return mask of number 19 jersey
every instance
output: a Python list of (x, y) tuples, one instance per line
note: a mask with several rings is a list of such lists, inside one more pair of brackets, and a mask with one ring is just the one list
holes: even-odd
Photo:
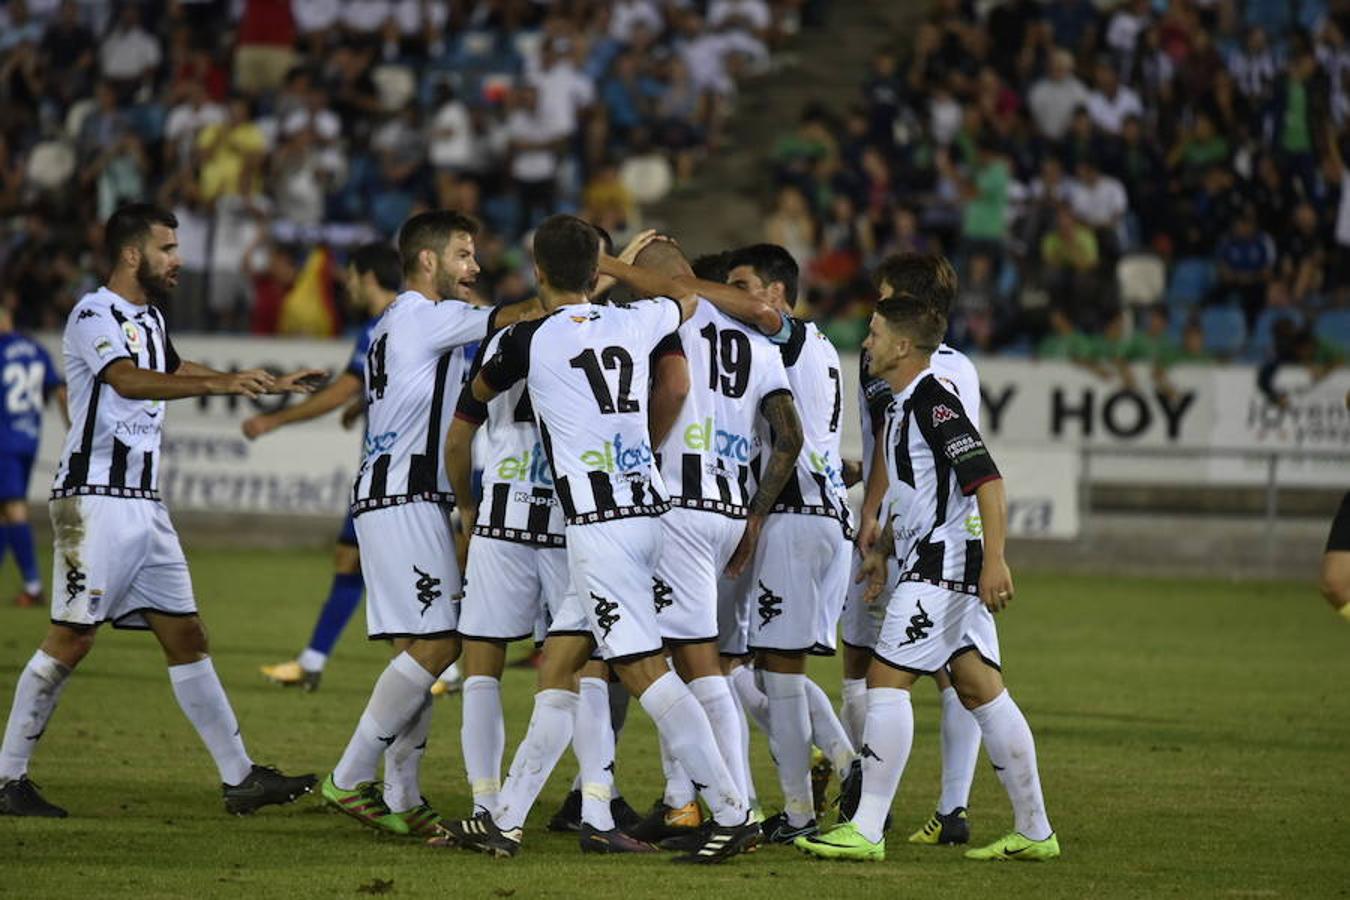
[(647, 424), (649, 355), (660, 341), (680, 326), (680, 306), (668, 298), (638, 301), (626, 306), (604, 306), (586, 303), (565, 306), (544, 318), (514, 324), (502, 337), (496, 353), (483, 365), (481, 376), (490, 388), (503, 393), (523, 379), (539, 425), (541, 442), (553, 468), (555, 489), (567, 525), (591, 524), (632, 517), (659, 515), (669, 507), (665, 486), (656, 467)]
[(791, 394), (780, 350), (765, 337), (721, 312), (704, 299), (678, 331), (689, 366), (691, 387), (675, 423), (659, 451), (661, 475), (670, 491), (672, 505), (742, 517), (751, 496), (751, 468), (761, 451), (763, 440), (757, 420), (765, 398), (778, 393)]
[(463, 345), (484, 338), (496, 309), (479, 308), (457, 300), (432, 301), (415, 291), (405, 291), (387, 308), (372, 332), (365, 367), (367, 418), (365, 453), (353, 487), (352, 513), (355, 517), (367, 511), (420, 500), (452, 504), (455, 499), (442, 463), (444, 434), (465, 372)]

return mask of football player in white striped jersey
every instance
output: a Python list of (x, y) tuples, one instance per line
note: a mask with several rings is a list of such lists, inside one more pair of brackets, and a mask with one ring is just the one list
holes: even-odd
[(311, 369), (276, 378), (261, 369), (225, 374), (177, 356), (158, 307), (176, 286), (180, 263), (174, 214), (139, 202), (119, 208), (105, 225), (105, 247), (112, 270), (107, 285), (85, 296), (70, 312), (63, 339), (72, 418), (52, 492), (51, 511), (54, 533), (54, 570), (51, 622), (46, 638), (20, 675), (0, 751), (0, 815), (65, 817), (67, 812), (43, 799), (27, 776), (28, 764), (70, 674), (92, 648), (99, 625), (152, 630), (165, 652), (174, 695), (213, 757), (220, 774), (227, 811), (244, 815), (266, 804), (288, 802), (313, 788), (314, 776), (288, 777), (270, 768), (254, 765), (246, 752), (237, 721), (210, 658), (183, 550), (158, 491), (159, 459), (165, 401), (210, 395), (309, 392), (308, 382), (325, 374)]

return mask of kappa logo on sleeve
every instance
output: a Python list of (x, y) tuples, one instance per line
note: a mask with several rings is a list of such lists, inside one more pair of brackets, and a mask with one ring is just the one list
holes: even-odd
[(98, 314), (95, 310), (86, 308), (87, 309), (82, 310), (77, 317), (77, 321), (81, 321), (85, 319), (98, 317)]
[(939, 404), (933, 408), (933, 416), (932, 420), (934, 427), (938, 426), (945, 422), (957, 419), (958, 414), (945, 404)]

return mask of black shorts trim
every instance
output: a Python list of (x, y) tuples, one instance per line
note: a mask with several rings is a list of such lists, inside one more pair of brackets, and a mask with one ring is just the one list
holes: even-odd
[(396, 639), (427, 640), (456, 637), (461, 636), (457, 629), (430, 633), (383, 633), (367, 636), (369, 641), (391, 640)]
[(837, 655), (837, 650), (818, 643), (811, 648), (807, 653), (811, 656), (828, 658)]
[(693, 638), (673, 638), (663, 636), (662, 640), (667, 647), (682, 646), (688, 646), (706, 643), (715, 643), (720, 639), (715, 635), (711, 637)]
[(1001, 665), (989, 659), (979, 652), (978, 648), (973, 645), (967, 645), (955, 651), (948, 659), (942, 669), (948, 670), (953, 660), (962, 655), (973, 652), (977, 654), (986, 665), (1001, 673), (1002, 671)]
[(728, 651), (719, 651), (719, 656), (723, 658), (742, 660), (748, 660), (753, 654), (749, 651), (741, 653), (735, 653)]
[(553, 630), (551, 629), (546, 632), (546, 636), (577, 636), (590, 638), (593, 642), (594, 636), (592, 631), (585, 629), (567, 629)]
[(873, 650), (873, 659), (892, 669), (917, 676), (930, 676), (938, 670), (924, 670), (900, 665), (889, 660)]
[(875, 646), (869, 646), (856, 644), (840, 638), (840, 643), (846, 647), (852, 649), (871, 653), (875, 651)]
[(147, 613), (153, 613), (172, 618), (187, 618), (200, 616), (199, 611), (183, 612), (169, 612), (150, 607), (139, 607), (121, 614), (115, 619), (105, 618), (93, 623), (78, 623), (54, 618), (50, 619), (51, 624), (61, 625), (75, 629), (95, 629), (108, 623), (113, 629), (131, 631), (152, 631), (148, 624), (128, 624), (128, 620), (135, 616)]
[(500, 645), (504, 646), (511, 643), (533, 637), (534, 633), (533, 631), (516, 636), (508, 637), (503, 637), (479, 635), (471, 634), (460, 630), (459, 635), (463, 640), (469, 640)]
[(610, 665), (620, 665), (631, 662), (635, 662), (653, 656), (664, 655), (665, 647), (659, 647), (649, 651), (645, 651), (613, 657), (603, 660)]
[(768, 652), (787, 654), (797, 654), (810, 655), (817, 645), (814, 643), (805, 647), (795, 648), (788, 648), (770, 647), (759, 645), (749, 644), (748, 649), (749, 653)]
[(1350, 551), (1350, 492), (1347, 492), (1344, 496), (1337, 512), (1333, 520), (1325, 552), (1343, 552)]

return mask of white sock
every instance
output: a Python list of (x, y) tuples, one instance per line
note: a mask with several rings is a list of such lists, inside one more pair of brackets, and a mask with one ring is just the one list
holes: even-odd
[(664, 733), (658, 731), (659, 752), (665, 783), (662, 801), (668, 808), (679, 809), (695, 801), (696, 793), (691, 779), (677, 760)]
[(246, 752), (237, 721), (210, 659), (206, 658), (194, 663), (169, 667), (168, 671), (174, 694), (182, 710), (193, 725), (216, 763), (222, 783), (226, 785), (237, 785), (243, 782), (251, 772), (252, 762)]
[(745, 715), (738, 692), (733, 689), (730, 693), (736, 707), (739, 726), (740, 749), (738, 753), (737, 766), (733, 771), (733, 775), (739, 780), (744, 779), (747, 799), (752, 808), (757, 804), (757, 792), (754, 784), (752, 770), (750, 764), (750, 740), (749, 723)]
[(420, 785), (420, 765), (426, 749), (434, 705), (433, 699), (428, 693), (421, 707), (395, 741), (385, 753), (384, 776), (385, 785), (383, 797), (386, 803), (393, 812), (405, 812), (415, 808), (423, 803)]
[(559, 689), (546, 689), (537, 693), (527, 733), (517, 750), (499, 797), (498, 807), (492, 814), (497, 825), (504, 830), (522, 826), (539, 793), (572, 738), (578, 698), (578, 693)]
[(494, 677), (475, 675), (465, 679), (463, 686), (463, 703), (461, 737), (462, 753), (475, 808), (491, 811), (496, 809), (501, 786), (500, 775), (505, 746), (505, 734), (500, 681)]
[(842, 703), (840, 713), (840, 718), (852, 745), (856, 747), (861, 744), (867, 709), (867, 687), (865, 678), (852, 679), (845, 677), (842, 681)]
[(323, 671), (328, 657), (325, 653), (306, 647), (298, 656), (297, 661), (302, 669), (307, 672), (319, 672)]
[(873, 688), (868, 691), (868, 710), (861, 753), (862, 762), (862, 781), (859, 805), (852, 821), (863, 836), (873, 842), (882, 840), (885, 820), (897, 790), (912, 746), (914, 723), (909, 690), (890, 688)]
[(971, 711), (979, 724), (988, 754), (995, 767), (1004, 770), (999, 774), (1013, 807), (1016, 831), (1031, 840), (1044, 840), (1053, 833), (1045, 808), (1038, 772), (1034, 739), (1028, 723), (1006, 689), (997, 698)]
[(771, 724), (769, 719), (767, 698), (757, 683), (754, 670), (746, 666), (741, 666), (734, 669), (730, 677), (734, 689), (741, 704), (743, 712), (766, 734), (771, 734)]
[(28, 763), (55, 709), (71, 669), (39, 649), (30, 659), (20, 674), (15, 689), (15, 694), (0, 750), (0, 784), (26, 775)]
[(353, 735), (333, 773), (334, 782), (340, 789), (351, 790), (361, 783), (375, 780), (377, 764), (382, 753), (390, 747), (420, 709), (435, 678), (404, 651), (391, 660), (378, 679)]
[(33, 581), (24, 582), (24, 591), (32, 595), (40, 595), (42, 592), (42, 583), (40, 579)]
[(745, 772), (746, 767), (741, 762), (743, 742), (741, 734), (744, 724), (727, 680), (723, 675), (699, 677), (688, 683), (688, 688), (701, 705), (707, 717), (720, 753), (741, 794), (748, 798), (749, 790)]
[(805, 675), (762, 671), (780, 784), (784, 795), (784, 808), (790, 825), (797, 827), (808, 823), (814, 815), (810, 770), (811, 751), (810, 720)]
[(821, 749), (831, 761), (836, 771), (842, 773), (846, 772), (855, 755), (854, 747), (834, 709), (830, 698), (815, 682), (808, 678), (805, 682), (810, 720), (812, 744)]
[(447, 684), (452, 685), (461, 679), (460, 671), (456, 662), (447, 667), (438, 678), (438, 680)]
[(674, 757), (689, 774), (708, 805), (716, 822), (724, 826), (741, 825), (747, 818), (746, 803), (720, 754), (706, 715), (695, 697), (675, 673), (667, 672), (649, 686), (638, 700), (652, 718)]
[(613, 794), (613, 772), (615, 757), (614, 736), (611, 723), (608, 685), (606, 679), (591, 677), (581, 678), (573, 739), (573, 747), (580, 769), (582, 800), (582, 820), (598, 830), (607, 831), (615, 827), (610, 805)]
[(942, 765), (942, 787), (937, 809), (939, 813), (948, 814), (958, 808), (967, 807), (980, 749), (981, 735), (979, 722), (962, 704), (954, 687), (948, 687), (942, 691), (942, 706), (940, 730)]

